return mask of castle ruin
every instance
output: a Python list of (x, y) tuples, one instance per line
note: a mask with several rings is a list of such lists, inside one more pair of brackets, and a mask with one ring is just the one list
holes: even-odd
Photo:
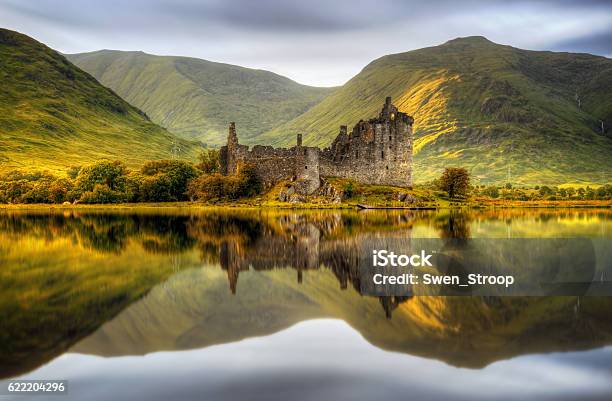
[(225, 175), (236, 174), (241, 165), (247, 163), (253, 165), (265, 189), (269, 189), (277, 183), (284, 180), (292, 180), (297, 192), (305, 195), (311, 194), (320, 187), (320, 177), (336, 177), (352, 179), (360, 183), (412, 187), (413, 118), (397, 109), (388, 96), (378, 118), (359, 121), (348, 134), (346, 126), (341, 126), (339, 134), (328, 148), (302, 146), (302, 135), (298, 133), (296, 146), (288, 149), (269, 146), (256, 145), (250, 150), (248, 146), (239, 144), (234, 123), (230, 123), (227, 145), (222, 147), (220, 153), (221, 173)]

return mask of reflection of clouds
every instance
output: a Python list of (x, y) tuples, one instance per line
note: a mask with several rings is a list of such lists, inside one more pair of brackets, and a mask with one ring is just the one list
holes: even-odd
[(69, 399), (103, 400), (117, 391), (123, 398), (139, 400), (185, 399), (190, 398), (224, 400), (236, 399), (295, 400), (348, 399), (352, 400), (391, 399), (406, 399), (408, 394), (412, 399), (435, 400), (451, 400), (586, 399), (604, 399), (612, 393), (609, 371), (593, 369), (600, 364), (612, 365), (612, 348), (590, 351), (520, 357), (496, 363), (480, 370), (456, 368), (437, 361), (383, 351), (371, 345), (346, 323), (336, 320), (310, 320), (273, 335), (192, 351), (155, 353), (140, 357), (105, 358), (68, 354), (30, 374), (27, 378), (60, 378), (70, 380)]
[(156, 54), (185, 55), (274, 71), (303, 83), (321, 85), (337, 85), (343, 83), (374, 59), (386, 54), (401, 52), (441, 43), (459, 36), (483, 35), (494, 41), (530, 49), (556, 48), (610, 54), (609, 36), (600, 36), (612, 26), (612, 4), (604, 1), (462, 1), (460, 8), (451, 0), (432, 0), (425, 2), (390, 0), (339, 1), (312, 0), (307, 2), (295, 0), (232, 1), (156, 0), (109, 1), (47, 0), (30, 4), (17, 0), (6, 0), (0, 6), (0, 17), (5, 27), (22, 31), (63, 52), (82, 52), (102, 49), (141, 50)]

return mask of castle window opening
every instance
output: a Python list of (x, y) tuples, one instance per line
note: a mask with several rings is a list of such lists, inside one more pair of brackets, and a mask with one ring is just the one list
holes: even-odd
[(384, 158), (384, 151), (381, 151), (381, 158)]
[(308, 166), (305, 166), (305, 169), (308, 169)]

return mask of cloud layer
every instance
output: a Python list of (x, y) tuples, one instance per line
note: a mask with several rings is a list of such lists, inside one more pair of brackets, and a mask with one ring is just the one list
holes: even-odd
[(487, 1), (465, 0), (461, 2), (445, 0), (413, 1), (391, 0), (232, 0), (131, 0), (120, 1), (68, 0), (41, 0), (34, 2), (3, 0), (0, 4), (0, 26), (26, 33), (60, 51), (68, 53), (90, 51), (106, 48), (125, 50), (140, 50), (155, 54), (185, 55), (274, 71), (306, 84), (331, 86), (342, 84), (372, 60), (380, 56), (438, 44), (459, 36), (482, 35), (496, 42), (523, 48), (587, 52), (607, 56), (612, 55), (612, 2), (595, 0)]

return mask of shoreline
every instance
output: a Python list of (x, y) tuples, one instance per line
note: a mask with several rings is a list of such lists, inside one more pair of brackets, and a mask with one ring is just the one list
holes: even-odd
[(418, 206), (410, 207), (405, 207), (390, 205), (368, 205), (365, 209), (363, 204), (346, 203), (342, 204), (317, 204), (313, 203), (293, 204), (282, 204), (275, 202), (271, 204), (264, 202), (256, 204), (248, 203), (226, 203), (212, 204), (193, 202), (173, 202), (139, 203), (97, 204), (73, 204), (69, 205), (57, 204), (0, 204), (0, 210), (91, 210), (110, 209), (114, 210), (129, 209), (229, 209), (237, 209), (296, 210), (404, 210), (409, 211), (430, 210), (493, 209), (559, 209), (568, 208), (577, 209), (612, 208), (612, 200), (607, 201), (546, 201), (542, 202), (534, 201), (519, 202), (515, 201), (505, 204), (498, 201), (489, 203), (473, 203), (467, 202), (462, 204), (422, 207)]

